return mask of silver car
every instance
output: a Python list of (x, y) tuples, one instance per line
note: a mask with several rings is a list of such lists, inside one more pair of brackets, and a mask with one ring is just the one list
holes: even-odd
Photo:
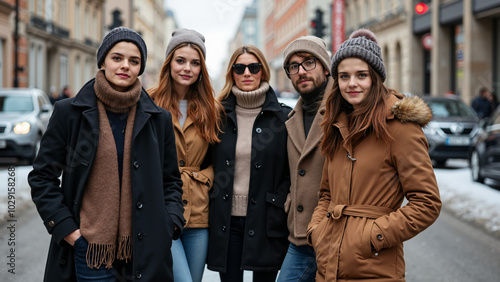
[(20, 160), (26, 160), (30, 165), (34, 160), (39, 148), (40, 141), (47, 127), (49, 119), (52, 113), (52, 106), (46, 94), (41, 90), (33, 88), (21, 88), (5, 89), (0, 89), (0, 160), (12, 162)]
[(431, 159), (439, 166), (444, 165), (447, 159), (467, 159), (472, 143), (472, 138), (478, 133), (478, 125), (479, 119), (473, 110), (457, 97), (434, 97), (426, 96), (422, 98), (429, 106), (433, 113), (432, 121), (424, 128), (424, 132), (427, 138), (429, 145), (429, 154)]

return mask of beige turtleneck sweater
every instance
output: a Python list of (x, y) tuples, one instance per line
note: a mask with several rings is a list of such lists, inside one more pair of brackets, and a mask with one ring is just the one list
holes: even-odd
[(252, 132), (254, 123), (256, 118), (261, 111), (269, 86), (268, 82), (262, 82), (257, 90), (245, 92), (233, 85), (232, 92), (236, 98), (236, 107), (235, 109), (237, 120), (238, 133), (236, 145), (235, 168), (233, 191), (232, 207), (231, 216), (246, 216), (248, 199), (248, 194), (250, 182), (251, 163), (252, 143)]

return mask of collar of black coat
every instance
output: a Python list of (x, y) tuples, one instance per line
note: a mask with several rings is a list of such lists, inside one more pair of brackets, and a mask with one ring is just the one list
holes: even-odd
[[(268, 111), (277, 112), (281, 111), (281, 106), (277, 99), (277, 97), (272, 87), (269, 87), (269, 89), (266, 93), (266, 97), (264, 102), (262, 106), (262, 111)], [(226, 112), (226, 113), (233, 112), (235, 108), (236, 104), (236, 99), (235, 95), (231, 92), (222, 102), (222, 104)]]
[[(72, 104), (73, 106), (82, 107), (92, 108), (97, 107), (97, 98), (95, 94), (94, 88), (95, 78), (93, 78), (84, 85), (73, 99)], [(151, 114), (161, 114), (161, 108), (154, 103), (154, 102), (143, 88), (141, 88), (141, 92), (139, 100), (137, 104), (137, 109), (141, 111), (150, 113)]]

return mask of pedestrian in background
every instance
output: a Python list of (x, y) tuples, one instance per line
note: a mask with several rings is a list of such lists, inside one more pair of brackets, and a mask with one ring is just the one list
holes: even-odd
[[(97, 52), (97, 64), (99, 68), (94, 78), (85, 84), (75, 97), (57, 102), (46, 132), (41, 141), (40, 150), (28, 178), (34, 202), (51, 238), (44, 281), (130, 281), (138, 279), (149, 281), (173, 281), (171, 249), (172, 239), (180, 236), (184, 223), (182, 202), (182, 184), (177, 166), (174, 132), (170, 113), (155, 105), (142, 86), (138, 78), (144, 71), (147, 57), (147, 48), (141, 36), (131, 29), (119, 27), (110, 31), (104, 38)], [(59, 179), (62, 173), (62, 185)]]
[(325, 41), (315, 36), (303, 36), (289, 44), (284, 51), (284, 69), (293, 86), (300, 96), (294, 109), (290, 114), (286, 124), (288, 135), (287, 146), (291, 179), (291, 185), (285, 206), (285, 210), (288, 214), (289, 244), (288, 250), (279, 274), (278, 282), (293, 281), (314, 281), (317, 269), (314, 249), (308, 245), (306, 237), (307, 227), (311, 219), (312, 214), (318, 202), (318, 195), (324, 158), (319, 147), (320, 142), (323, 136), (323, 132), (320, 125), (323, 117), (324, 109), (324, 103), (327, 97), (326, 93), (330, 93), (333, 85), (333, 80), (330, 75), (330, 58), (327, 52)]
[(266, 282), (275, 280), (288, 246), (287, 238), (288, 234), (284, 205), (290, 184), (286, 143), (287, 137), (285, 122), (291, 108), (280, 104), (273, 90), (269, 85), (270, 75), (269, 67), (261, 51), (254, 46), (242, 46), (233, 52), (227, 68), (225, 85), (218, 97), (225, 109), (222, 130), (219, 134), (220, 143), (214, 144), (210, 151), (210, 155), (214, 168), (215, 177), (210, 206), (210, 229), (208, 259), (208, 269), (220, 272), (221, 282), (234, 282), (243, 281), (243, 270), (253, 270), (253, 281)]
[[(354, 32), (340, 47), (332, 59), (331, 74), (335, 80), (332, 92), (326, 102), (326, 110), (322, 124), (324, 135), (321, 148), (326, 157), (320, 189), (320, 198), (308, 228), (308, 241), (315, 249), (318, 269), (316, 281), (354, 280), (387, 281), (405, 281), (405, 267), (403, 251), (403, 243), (428, 227), (437, 219), (441, 206), (438, 188), (428, 153), (428, 145), (422, 127), (431, 120), (432, 114), (428, 106), (418, 97), (406, 97), (385, 86), (386, 73), (377, 39), (372, 32), (362, 29)], [(409, 202), (402, 207), (404, 197)]]
[(482, 86), (477, 97), (473, 100), (471, 105), (472, 107), (476, 112), (480, 119), (485, 118), (486, 118), (490, 116), (492, 112), (492, 105), (490, 100), (489, 97), (491, 94), (487, 88)]
[(173, 114), (173, 122), (176, 140), (178, 165), (183, 183), (183, 191), (184, 217), (186, 221), (186, 225), (180, 238), (172, 243), (172, 255), (173, 259), (174, 281), (178, 282), (187, 281), (201, 282), (203, 276), (208, 248), (208, 231), (209, 191), (213, 184), (213, 169), (211, 165), (203, 164), (209, 144), (213, 144), (219, 141), (217, 135), (221, 121), (220, 114), (222, 107), (215, 98), (208, 74), (205, 61), (206, 53), (204, 36), (194, 30), (184, 29), (178, 29), (172, 33), (172, 37), (167, 47), (166, 57), (161, 70), (158, 86), (148, 91), (155, 102), (160, 106)]
[(490, 101), (491, 109), (491, 113), (490, 115), (494, 113), (499, 104), (498, 99), (495, 92), (489, 92), (488, 99)]

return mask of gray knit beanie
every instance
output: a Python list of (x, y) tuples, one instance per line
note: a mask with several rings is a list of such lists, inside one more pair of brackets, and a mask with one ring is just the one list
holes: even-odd
[(111, 50), (114, 45), (122, 41), (130, 42), (135, 44), (138, 48), (140, 52), (141, 56), (141, 68), (139, 74), (140, 75), (143, 73), (146, 65), (147, 55), (147, 48), (145, 43), (143, 39), (140, 34), (133, 30), (125, 27), (116, 27), (109, 32), (103, 39), (97, 53), (97, 65), (99, 69), (102, 65), (108, 52)]
[(181, 28), (174, 31), (167, 47), (166, 54), (167, 58), (171, 52), (178, 46), (183, 43), (189, 43), (197, 45), (201, 50), (205, 59), (206, 57), (206, 49), (204, 44), (205, 40), (204, 36), (197, 31), (183, 28)]
[(323, 39), (315, 36), (302, 36), (290, 43), (285, 49), (283, 55), (284, 59), (283, 64), (283, 68), (287, 65), (289, 60), (292, 55), (298, 52), (306, 52), (311, 54), (318, 58), (322, 64), (325, 70), (329, 71), (330, 67), (330, 56), (329, 56), (326, 48), (326, 44)]
[(384, 82), (386, 78), (386, 72), (381, 53), (381, 49), (378, 44), (377, 39), (374, 33), (366, 29), (360, 29), (355, 31), (350, 35), (349, 39), (344, 42), (337, 51), (335, 55), (333, 56), (331, 70), (332, 75), (336, 75), (338, 66), (341, 61), (347, 58), (354, 57), (359, 58), (367, 62), (381, 77)]

